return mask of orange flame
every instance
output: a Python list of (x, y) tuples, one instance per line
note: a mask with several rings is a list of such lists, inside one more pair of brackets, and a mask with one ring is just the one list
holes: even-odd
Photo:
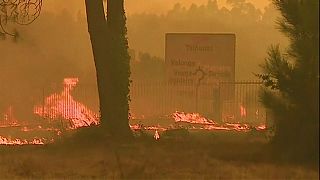
[(247, 116), (247, 112), (245, 107), (241, 104), (240, 107), (240, 116), (242, 117), (246, 117)]
[(34, 107), (34, 113), (42, 117), (47, 117), (51, 119), (56, 119), (60, 118), (71, 121), (71, 128), (78, 128), (93, 125), (99, 125), (99, 116), (83, 104), (79, 102), (75, 101), (71, 94), (71, 92), (80, 80), (77, 78), (64, 78), (64, 90), (60, 93), (55, 93), (46, 98), (44, 105), (38, 105)]
[[(23, 140), (19, 139), (15, 139), (7, 138), (0, 136), (0, 145), (44, 145), (47, 140), (43, 138), (35, 138), (31, 141), (29, 141), (25, 139)], [(53, 139), (49, 141), (52, 143), (53, 141)]]
[(198, 113), (188, 113), (180, 112), (176, 111), (176, 112), (172, 114), (173, 119), (174, 117), (175, 122), (185, 122), (193, 124), (202, 124), (211, 125), (216, 124), (211, 120), (207, 119), (203, 117)]
[(157, 130), (156, 130), (154, 135), (154, 139), (157, 140), (161, 139), (160, 138), (160, 136)]
[[(201, 116), (199, 113), (188, 113), (180, 112), (176, 111), (178, 112), (173, 113), (172, 117), (174, 118), (175, 122), (184, 122), (192, 124), (196, 124), (203, 125), (205, 126), (199, 128), (199, 129), (212, 130), (227, 130), (244, 131), (248, 131), (250, 130), (250, 126), (246, 124), (235, 123), (231, 123), (219, 124), (215, 122), (214, 121)], [(193, 129), (196, 129), (194, 126)]]
[(0, 127), (16, 126), (18, 125), (17, 122), (17, 121), (14, 116), (13, 114), (13, 110), (12, 106), (9, 106), (7, 110), (4, 113), (2, 118), (4, 119), (0, 119)]
[(256, 129), (259, 130), (265, 130), (267, 128), (265, 124), (260, 124), (262, 125), (257, 126)]

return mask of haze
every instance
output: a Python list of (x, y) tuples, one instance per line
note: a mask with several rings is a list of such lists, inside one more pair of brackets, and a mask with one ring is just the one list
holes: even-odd
[(0, 179), (201, 179), (319, 179), (319, 0), (0, 0)]
[[(142, 13), (151, 13), (162, 14), (171, 9), (176, 3), (180, 3), (183, 7), (188, 7), (192, 4), (201, 5), (207, 4), (208, 0), (125, 0), (127, 14)], [(44, 11), (55, 11), (63, 9), (67, 9), (72, 12), (84, 11), (84, 1), (74, 0), (67, 0), (69, 1), (61, 0), (47, 0), (44, 5)], [(246, 0), (253, 4), (262, 11), (270, 2), (270, 0)], [(228, 6), (227, 3), (228, 0), (218, 0), (219, 6)], [(245, 0), (235, 0), (240, 2)]]
[[(250, 80), (255, 79), (254, 73), (260, 72), (259, 64), (261, 64), (266, 56), (266, 50), (272, 44), (285, 44), (286, 40), (275, 27), (275, 22), (278, 12), (271, 6), (267, 6), (263, 12), (262, 9), (266, 1), (252, 1), (259, 9), (250, 4), (242, 3), (250, 1), (242, 1), (228, 0), (238, 3), (232, 11), (232, 6), (227, 9), (221, 7), (225, 2), (216, 3), (216, 1), (199, 0), (195, 1), (188, 0), (181, 1), (175, 0), (127, 0), (127, 8), (128, 12), (127, 21), (128, 36), (130, 51), (132, 56), (131, 77), (134, 82), (147, 80), (158, 81), (165, 77), (164, 64), (164, 34), (170, 32), (228, 32), (235, 33), (237, 38), (236, 53), (236, 80)], [(32, 109), (33, 101), (27, 102), (25, 96), (36, 96), (40, 92), (34, 91), (42, 88), (61, 84), (64, 77), (79, 77), (81, 83), (94, 86), (96, 80), (93, 60), (84, 7), (84, 1), (74, 0), (46, 0), (43, 7), (43, 11), (39, 19), (29, 26), (16, 26), (21, 36), (16, 43), (9, 38), (0, 44), (0, 48), (5, 52), (0, 65), (0, 79), (3, 83), (0, 93), (5, 94), (0, 100), (0, 110), (11, 105), (15, 106), (16, 111), (21, 112)], [(93, 101), (86, 101), (85, 104), (95, 104), (96, 98), (89, 98)], [(92, 89), (90, 94), (96, 94), (96, 89)], [(5, 89), (15, 89), (9, 92)], [(191, 6), (194, 2), (198, 5)], [(47, 92), (47, 96), (53, 92)], [(175, 4), (180, 2), (180, 6)], [(25, 79), (22, 84), (21, 79)], [(26, 116), (24, 112), (22, 118)], [(23, 89), (24, 93), (19, 92)], [(90, 106), (95, 109), (94, 105)]]

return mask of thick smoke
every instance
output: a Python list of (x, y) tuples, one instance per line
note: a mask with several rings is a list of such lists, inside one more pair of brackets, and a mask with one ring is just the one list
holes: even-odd
[[(96, 85), (95, 71), (83, 3), (75, 0), (67, 1), (57, 1), (49, 0), (44, 3), (42, 15), (30, 26), (16, 27), (20, 35), (15, 41), (9, 37), (0, 41), (0, 120), (4, 111), (12, 106), (18, 119), (23, 120), (32, 119), (32, 106), (42, 101), (43, 97), (55, 92), (59, 92), (62, 88), (62, 82), (64, 77), (78, 77), (80, 81), (78, 89), (90, 88), (86, 92), (88, 97), (92, 96), (96, 98), (87, 98), (85, 104), (95, 106), (97, 93), (95, 83)], [(162, 15), (150, 14), (133, 14), (128, 16), (128, 35), (130, 48), (134, 50), (137, 55), (141, 52), (148, 53), (156, 60), (149, 63), (145, 60), (139, 61), (139, 58), (148, 56), (132, 57), (138, 60), (132, 68), (134, 81), (144, 77), (138, 75), (149, 76), (145, 74), (150, 67), (157, 67), (157, 77), (164, 73), (163, 67), (164, 47), (164, 34), (168, 32), (235, 32), (237, 37), (236, 62), (236, 73), (237, 79), (254, 79), (253, 73), (259, 71), (259, 64), (263, 63), (267, 47), (273, 43), (286, 43), (286, 39), (275, 29), (275, 20), (278, 15), (274, 8), (270, 6), (262, 12), (250, 3), (236, 3), (229, 9), (219, 7), (216, 1), (209, 1), (207, 5), (185, 7), (177, 4), (166, 14)], [(75, 6), (69, 5), (75, 2)]]
[(178, 3), (165, 15), (148, 14), (142, 13), (129, 16), (128, 21), (128, 30), (129, 42), (132, 48), (139, 52), (147, 52), (152, 55), (164, 58), (165, 50), (165, 33), (170, 32), (193, 32), (216, 33), (236, 33), (236, 80), (251, 80), (255, 79), (254, 73), (260, 72), (259, 64), (263, 62), (266, 55), (266, 51), (271, 44), (286, 44), (287, 40), (276, 28), (276, 20), (279, 15), (272, 5), (268, 6), (263, 13), (250, 3), (243, 1), (239, 1), (240, 3), (231, 3), (232, 7), (229, 9), (219, 7), (217, 1), (209, 1), (209, 4), (198, 6), (194, 4), (187, 8)]
[(95, 78), (94, 65), (91, 51), (91, 47), (85, 23), (84, 15), (80, 16), (84, 19), (76, 19), (65, 10), (58, 14), (46, 13), (42, 13), (38, 20), (34, 24), (24, 27), (16, 27), (20, 36), (14, 40), (10, 36), (0, 41), (0, 80), (1, 84), (0, 95), (0, 114), (5, 111), (8, 107), (12, 106), (17, 119), (22, 120), (29, 120), (32, 116), (32, 109), (34, 104), (41, 102), (44, 96), (48, 95), (54, 91), (59, 91), (62, 87), (62, 82), (65, 77), (79, 77), (81, 83), (96, 86)]

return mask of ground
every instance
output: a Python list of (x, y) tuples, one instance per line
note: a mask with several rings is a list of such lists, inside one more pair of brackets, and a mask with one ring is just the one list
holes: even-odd
[(137, 138), (129, 143), (115, 143), (108, 140), (104, 140), (96, 138), (74, 141), (71, 139), (51, 145), (39, 146), (0, 146), (0, 179), (37, 179), (41, 178), (48, 179), (137, 179), (319, 179), (319, 171), (317, 166), (297, 164), (279, 160), (267, 152), (268, 146), (261, 136), (253, 135), (249, 133), (239, 132), (212, 132), (203, 131), (199, 132), (192, 132), (188, 135), (166, 138), (160, 134), (160, 140), (156, 141), (150, 136)]

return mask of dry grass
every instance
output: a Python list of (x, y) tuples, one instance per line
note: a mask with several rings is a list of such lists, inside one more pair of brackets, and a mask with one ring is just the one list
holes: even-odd
[(134, 142), (121, 145), (117, 143), (103, 142), (98, 143), (94, 142), (82, 144), (69, 142), (48, 146), (0, 147), (0, 179), (81, 179), (319, 179), (319, 170), (315, 167), (309, 167), (277, 161), (271, 156), (265, 153), (265, 144), (258, 141), (249, 141), (250, 136), (242, 135), (236, 135), (220, 133), (212, 134), (206, 134), (196, 133), (186, 137), (168, 140), (162, 139), (157, 142), (152, 139), (138, 139)]

